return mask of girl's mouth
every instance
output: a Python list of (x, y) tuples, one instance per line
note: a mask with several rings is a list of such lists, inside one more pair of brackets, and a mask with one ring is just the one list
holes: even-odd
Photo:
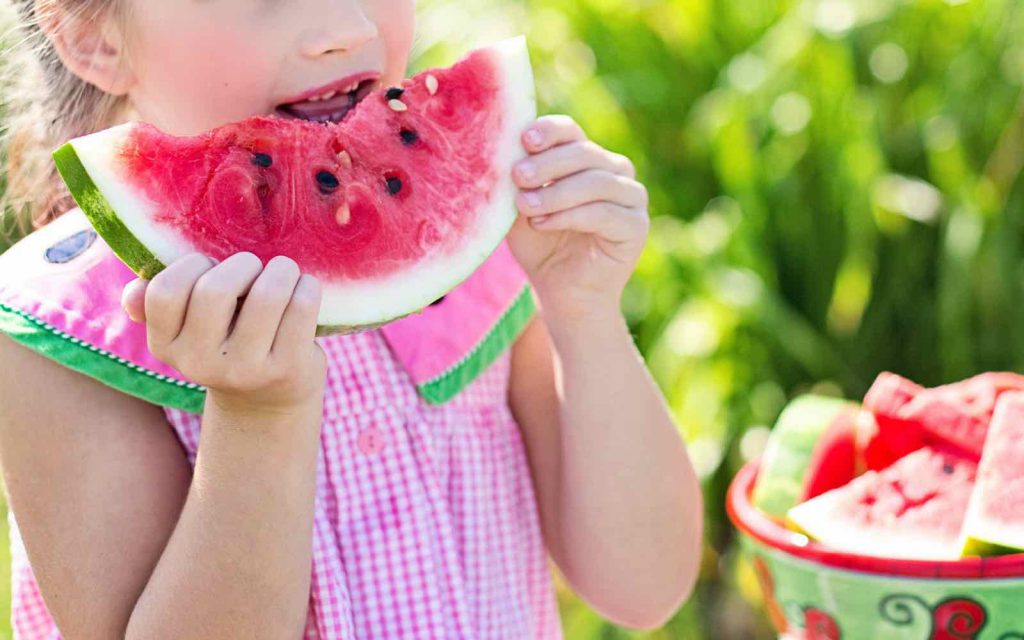
[(281, 116), (326, 123), (331, 122), (336, 123), (341, 122), (352, 109), (375, 89), (379, 83), (379, 77), (374, 77), (348, 82), (339, 89), (327, 88), (319, 93), (298, 101), (281, 104), (274, 110)]

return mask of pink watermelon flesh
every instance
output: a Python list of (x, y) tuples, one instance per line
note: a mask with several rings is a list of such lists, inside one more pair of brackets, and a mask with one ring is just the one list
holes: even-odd
[(173, 137), (147, 124), (132, 123), (71, 142), (73, 151), (125, 230), (106, 231), (95, 219), (104, 215), (90, 210), (91, 197), (79, 197), (81, 180), (66, 179), (86, 214), (115, 251), (137, 272), (155, 270), (140, 263), (138, 243), (155, 256), (156, 270), (186, 252), (197, 251), (218, 259), (247, 250), (266, 262), (278, 254), (294, 258), (303, 272), (318, 276), (326, 285), (320, 325), (366, 326), (402, 316), (430, 304), (468, 276), (498, 245), (516, 217), (510, 171), (524, 152), (518, 137), (535, 115), (532, 77), (524, 41), (517, 39), (475, 52), (451, 68), (429, 70), (396, 86), (371, 93), (337, 124), (259, 115), (194, 137)]
[(805, 474), (802, 502), (849, 483), (856, 476), (855, 457), (855, 444), (854, 423), (859, 412), (855, 407), (841, 411), (822, 435), (814, 449)]
[(977, 464), (956, 453), (927, 447), (903, 458), (882, 472), (869, 471), (844, 487), (827, 492), (790, 510), (787, 518), (800, 530), (821, 543), (844, 552), (892, 558), (936, 560), (960, 558), (961, 548), (960, 533), (976, 474)]
[(996, 407), (978, 472), (978, 478), (971, 500), (964, 528), (966, 554), (989, 554), (1012, 550), (1024, 550), (1024, 393), (1008, 393), (1000, 397)]
[(900, 457), (925, 445), (946, 445), (954, 447), (973, 460), (980, 460), (984, 446), (989, 424), (998, 398), (1007, 391), (1024, 390), (1024, 377), (1011, 373), (985, 373), (963, 381), (934, 388), (924, 389), (907, 380), (893, 374), (882, 374), (867, 395), (864, 404), (875, 415), (876, 429), (861, 434), (863, 453), (868, 469), (881, 469)]
[[(277, 255), (301, 256), (306, 271), (325, 278), (364, 278), (393, 273), (435, 251), (450, 252), (475, 220), (465, 214), (480, 207), (499, 178), (490, 166), (497, 140), (480, 132), (500, 130), (502, 114), (496, 107), (499, 96), (498, 71), (478, 54), (446, 72), (434, 71), (444, 89), (443, 100), (429, 94), (421, 79), (406, 82), (402, 100), (410, 109), (400, 114), (389, 107), (385, 92), (369, 96), (339, 126), (264, 116), (229, 125), (195, 138), (175, 138), (145, 124), (134, 129), (122, 150), (126, 171), (151, 201), (164, 204), (154, 221), (180, 230), (197, 250), (220, 259), (238, 251), (251, 251), (266, 261)], [(175, 185), (174, 194), (185, 206), (168, 206), (168, 185)], [(267, 168), (254, 159), (258, 153), (266, 157)], [(351, 164), (338, 160), (341, 152), (347, 152)]]
[(900, 413), (906, 405), (925, 389), (908, 379), (884, 371), (878, 376), (866, 395), (863, 404), (866, 413), (860, 417), (857, 427), (858, 456), (864, 469), (871, 470), (881, 470), (908, 454), (925, 446), (926, 440), (921, 426), (914, 422), (901, 419)]

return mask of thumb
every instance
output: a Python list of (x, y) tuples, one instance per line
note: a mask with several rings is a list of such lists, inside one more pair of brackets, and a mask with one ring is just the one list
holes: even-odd
[(121, 297), (121, 304), (127, 314), (133, 321), (141, 323), (146, 321), (145, 306), (145, 295), (148, 284), (148, 280), (139, 279), (137, 278), (128, 283), (124, 288)]

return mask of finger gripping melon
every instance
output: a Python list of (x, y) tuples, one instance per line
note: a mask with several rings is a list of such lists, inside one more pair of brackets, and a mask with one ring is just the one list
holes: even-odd
[(524, 155), (519, 136), (536, 115), (532, 74), (524, 39), (518, 38), (476, 51), (449, 69), (433, 69), (366, 97), (338, 124), (258, 116), (193, 137), (172, 137), (147, 124), (131, 123), (71, 141), (54, 153), (56, 164), (82, 210), (114, 251), (139, 275), (151, 277), (183, 254), (198, 251), (219, 260), (241, 251), (252, 252), (265, 262), (278, 255), (292, 257), (303, 271), (321, 279), (324, 294), (318, 322), (320, 334), (381, 324), (424, 308), (468, 277), (500, 244), (516, 217), (510, 167)]

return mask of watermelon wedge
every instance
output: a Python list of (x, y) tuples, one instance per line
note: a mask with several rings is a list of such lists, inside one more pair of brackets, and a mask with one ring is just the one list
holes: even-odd
[(858, 440), (868, 469), (881, 469), (910, 452), (927, 445), (952, 446), (976, 462), (981, 459), (990, 422), (999, 396), (1010, 391), (1024, 391), (1024, 376), (1005, 372), (990, 372), (956, 383), (925, 389), (910, 381), (890, 373), (881, 374), (865, 398), (864, 406), (875, 416), (875, 424), (860, 430)]
[(961, 529), (975, 480), (977, 465), (959, 454), (928, 447), (910, 454), (883, 471), (869, 471), (844, 487), (826, 493), (791, 509), (787, 516), (792, 525), (812, 538), (834, 549), (850, 553), (899, 559), (948, 560), (960, 558), (962, 548)]
[(858, 422), (856, 433), (858, 456), (862, 468), (869, 470), (882, 470), (906, 455), (925, 446), (927, 441), (923, 428), (916, 422), (903, 419), (901, 413), (906, 405), (925, 389), (909, 380), (893, 373), (883, 372), (878, 376), (865, 396), (863, 404), (865, 411)]
[(1024, 393), (1013, 393), (1001, 396), (996, 407), (978, 472), (978, 479), (971, 497), (964, 527), (964, 555), (993, 555), (1015, 551), (1024, 551)]
[(773, 429), (761, 461), (752, 499), (755, 507), (772, 516), (783, 518), (788, 510), (800, 502), (847, 483), (854, 478), (854, 434), (853, 423), (858, 410), (857, 405), (846, 400), (806, 394), (795, 399), (783, 410)]
[(69, 190), (99, 234), (138, 275), (150, 278), (181, 255), (196, 250), (219, 260), (245, 250), (266, 261), (277, 255), (289, 256), (323, 283), (324, 295), (319, 320), (321, 334), (375, 326), (409, 314), (437, 300), (470, 275), (499, 246), (517, 216), (510, 167), (524, 155), (519, 136), (536, 115), (532, 72), (524, 38), (516, 38), (474, 52), (451, 68), (428, 70), (396, 86), (367, 94), (338, 124), (260, 115), (193, 137), (172, 137), (145, 123), (126, 124), (70, 141), (53, 154)]

